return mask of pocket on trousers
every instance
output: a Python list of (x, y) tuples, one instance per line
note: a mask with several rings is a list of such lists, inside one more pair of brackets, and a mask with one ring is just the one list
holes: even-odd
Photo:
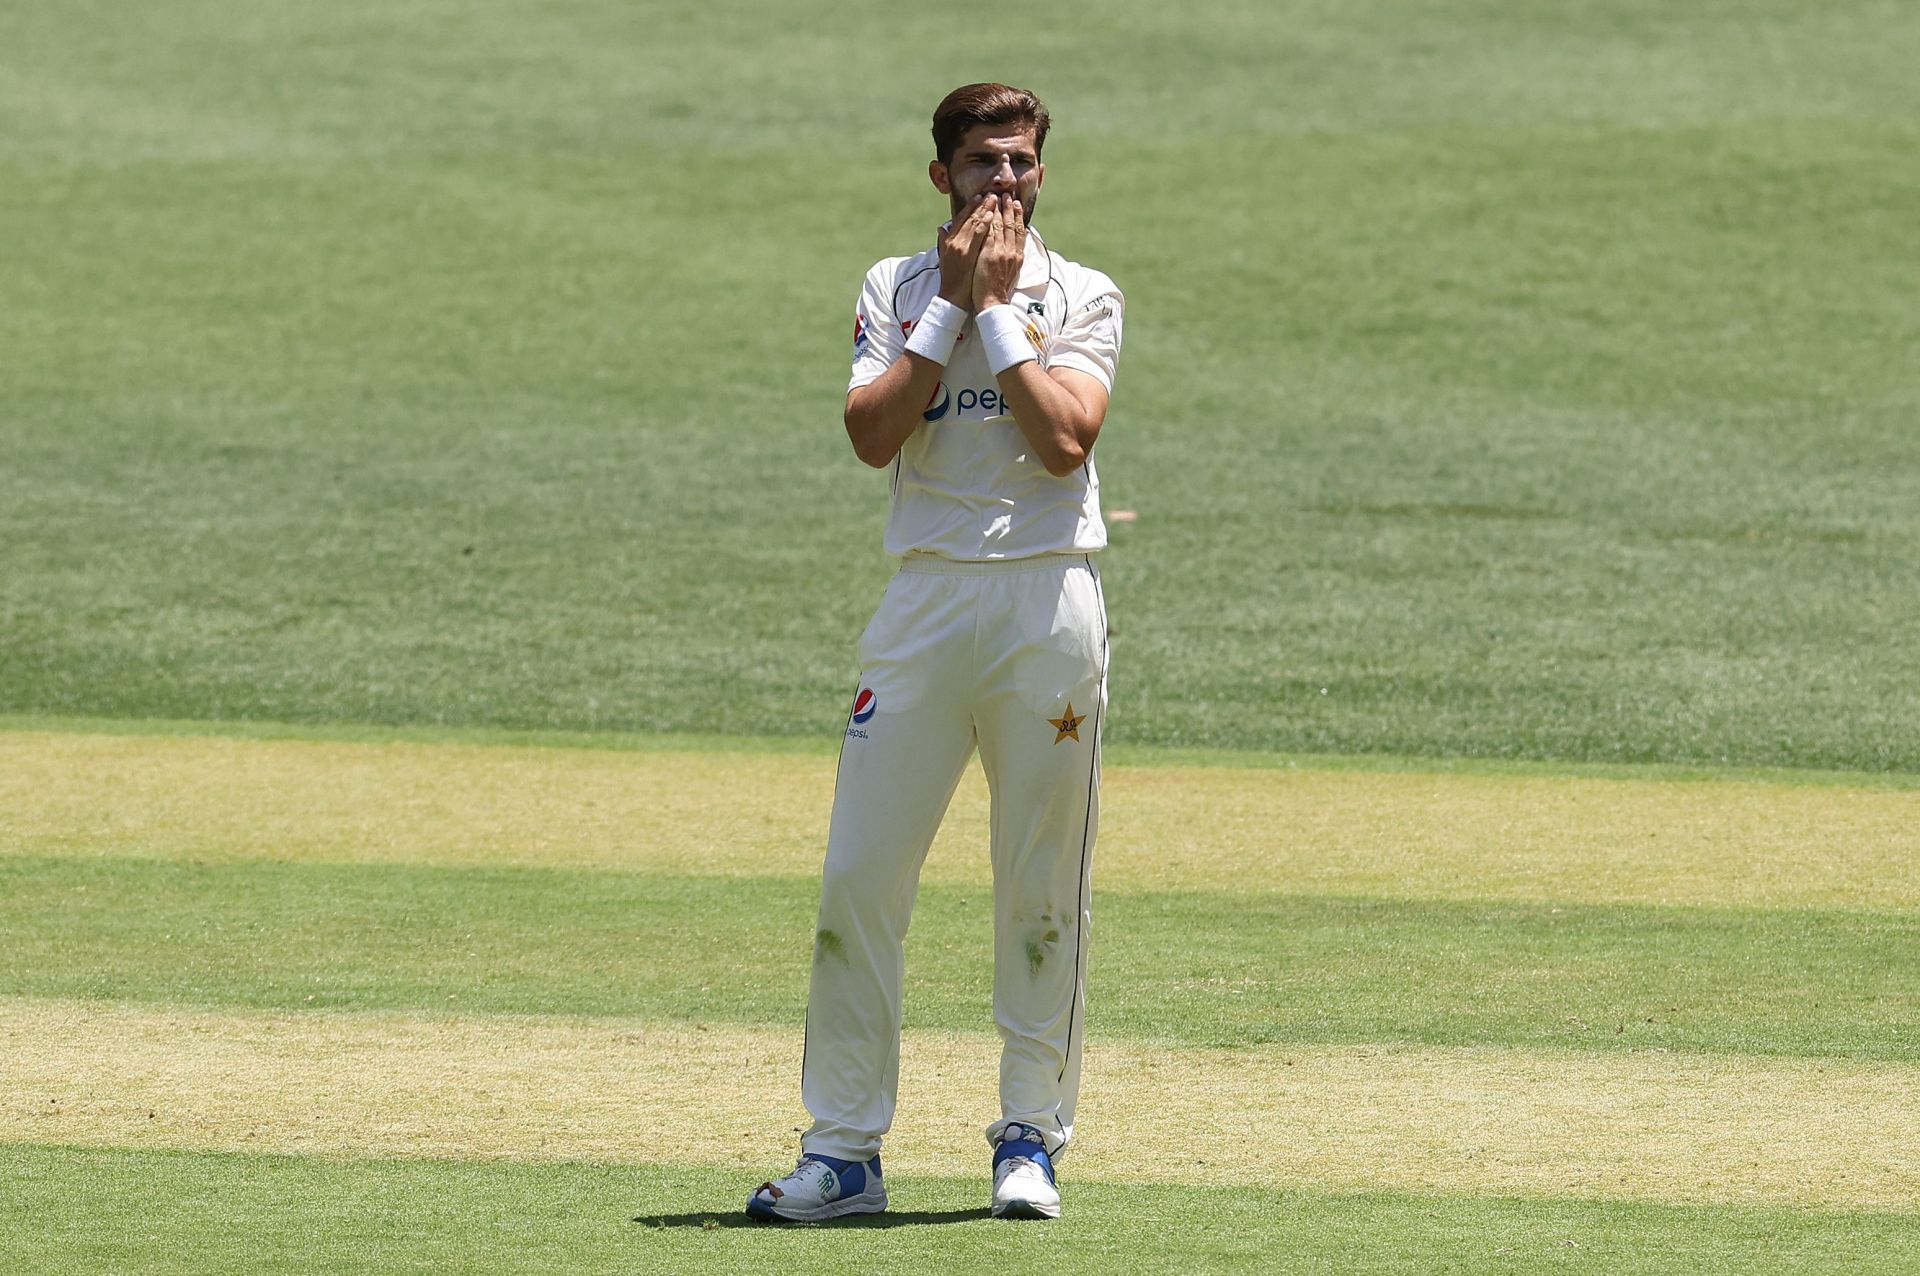
[(945, 654), (939, 644), (942, 616), (937, 597), (930, 596), (923, 578), (896, 576), (889, 584), (875, 612), (855, 647), (862, 689), (874, 691), (879, 712), (893, 714), (919, 707), (928, 697), (929, 681), (938, 677)]
[[(1092, 714), (1105, 670), (1105, 621), (1091, 577), (1082, 572), (1069, 573), (1056, 597), (1045, 627), (1036, 624), (1025, 636), (1014, 669), (1014, 688), (1028, 706), (1048, 716), (1058, 715), (1070, 701), (1076, 713)], [(1036, 621), (1046, 613), (1036, 608)]]
[(864, 670), (888, 653), (888, 649), (897, 643), (897, 637), (905, 622), (903, 614), (907, 609), (906, 601), (899, 596), (903, 587), (901, 577), (896, 575), (886, 585), (874, 612), (856, 643), (856, 660), (860, 668)]

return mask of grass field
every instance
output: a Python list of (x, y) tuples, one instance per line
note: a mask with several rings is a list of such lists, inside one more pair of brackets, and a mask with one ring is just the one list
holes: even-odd
[[(0, 7), (0, 831), (0, 1269), (26, 1271), (862, 1271), (1909, 1272), (1920, 1266), (1920, 346), (1920, 10), (1889, 0), (1285, 0), (1171, 11), (1139, 0), (949, 11), (881, 5), (174, 2)], [(946, 88), (987, 77), (1032, 84), (1056, 112), (1042, 230), (1128, 291), (1128, 342), (1099, 460), (1115, 541), (1106, 555), (1115, 667), (1096, 895), (1086, 1092), (1058, 1226), (988, 1220), (983, 1124), (994, 1115), (984, 785), (970, 776), (930, 861), (910, 944), (902, 1111), (887, 1153), (895, 1212), (856, 1227), (742, 1227), (744, 1193), (794, 1155), (800, 1032), (834, 749), (859, 631), (891, 567), (878, 552), (885, 483), (853, 459), (837, 424), (851, 302), (864, 268), (931, 235), (924, 118)]]

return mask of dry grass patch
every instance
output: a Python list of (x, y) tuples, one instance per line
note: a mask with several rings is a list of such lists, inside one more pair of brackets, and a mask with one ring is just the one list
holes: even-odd
[[(1105, 815), (1096, 875), (1099, 885), (1129, 889), (1221, 888), (1425, 898), (1545, 898), (1586, 901), (1908, 909), (1920, 906), (1920, 792), (1812, 785), (1190, 767), (1109, 767), (1105, 779)], [(817, 872), (832, 791), (833, 760), (796, 754), (725, 752), (608, 752), (562, 748), (96, 735), (25, 731), (0, 733), (0, 851), (171, 857), (581, 866), (732, 875)], [(963, 784), (926, 870), (931, 880), (986, 880), (986, 791), (976, 769)]]
[[(1920, 1067), (1815, 1060), (1649, 1054), (1595, 1056), (1514, 1050), (1350, 1047), (1208, 1051), (1096, 1046), (1088, 1054), (1081, 1136), (1064, 1165), (1069, 1180), (1289, 1184), (1610, 1198), (1912, 1208), (1920, 1204)], [(0, 1007), (0, 1141), (321, 1154), (576, 1159), (738, 1165), (744, 1188), (792, 1156), (804, 1115), (797, 1105), (799, 1036), (788, 1031), (537, 1018), (453, 1019), (331, 1013), (231, 1014), (8, 998)], [(891, 1168), (913, 1174), (984, 1174), (983, 1124), (994, 1115), (997, 1043), (988, 1036), (912, 1034), (903, 1053), (901, 1119), (888, 1145)], [(1140, 1157), (1140, 1147), (1190, 1148), (1197, 1159)]]

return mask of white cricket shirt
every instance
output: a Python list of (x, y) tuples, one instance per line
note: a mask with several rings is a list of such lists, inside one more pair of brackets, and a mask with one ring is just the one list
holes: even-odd
[[(970, 561), (1092, 552), (1106, 546), (1094, 456), (1066, 477), (1051, 476), (1020, 431), (990, 369), (974, 324), (970, 319), (917, 428), (904, 444), (891, 469), (891, 502), (884, 543), (888, 555), (923, 553)], [(1094, 377), (1111, 392), (1122, 338), (1123, 295), (1107, 276), (1052, 253), (1030, 228), (1013, 305), (1027, 319), (1044, 367), (1070, 367)], [(911, 257), (883, 259), (869, 270), (857, 305), (850, 391), (873, 382), (904, 352), (906, 337), (939, 289), (938, 249), (932, 248)]]

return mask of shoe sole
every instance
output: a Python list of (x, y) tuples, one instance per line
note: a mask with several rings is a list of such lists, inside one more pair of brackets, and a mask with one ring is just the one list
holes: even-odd
[(1026, 1200), (1018, 1200), (993, 1204), (990, 1211), (992, 1217), (1012, 1219), (1057, 1219), (1061, 1213), (1060, 1207), (1057, 1203), (1050, 1206)]
[(880, 1213), (885, 1210), (889, 1202), (883, 1189), (877, 1193), (867, 1193), (831, 1202), (812, 1210), (792, 1212), (780, 1212), (776, 1206), (757, 1208), (751, 1202), (744, 1212), (758, 1221), (778, 1223), (791, 1222), (818, 1222), (851, 1215)]

